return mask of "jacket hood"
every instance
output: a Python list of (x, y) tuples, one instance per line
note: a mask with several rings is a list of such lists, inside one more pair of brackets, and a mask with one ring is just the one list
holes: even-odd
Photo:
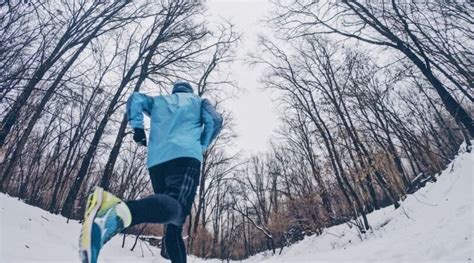
[(192, 93), (194, 92), (192, 87), (190, 83), (186, 81), (176, 81), (173, 86), (172, 94), (173, 93)]

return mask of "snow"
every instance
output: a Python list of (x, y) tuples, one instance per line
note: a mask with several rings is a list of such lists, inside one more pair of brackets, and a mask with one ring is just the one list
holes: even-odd
[[(262, 253), (242, 262), (250, 263), (259, 262), (415, 262), (474, 262), (473, 232), (474, 228), (473, 213), (473, 199), (474, 153), (460, 153), (442, 174), (438, 176), (438, 182), (431, 183), (405, 199), (398, 210), (388, 207), (372, 213), (367, 218), (374, 229), (360, 238), (355, 228), (351, 228), (346, 224), (335, 226), (325, 230), (322, 235), (309, 237), (291, 247), (283, 249), (282, 255), (272, 255), (268, 253)], [(70, 221), (67, 225), (65, 218), (26, 204), (4, 194), (0, 194), (0, 218), (1, 222), (0, 262), (80, 262), (77, 251), (80, 226), (77, 221)], [(158, 249), (150, 246), (150, 251), (144, 242), (138, 245), (132, 253), (129, 249), (133, 243), (134, 238), (128, 238), (126, 248), (121, 248), (122, 237), (113, 239), (103, 249), (99, 262), (136, 262), (151, 263), (170, 262), (160, 258)], [(217, 260), (204, 260), (190, 256), (188, 262), (222, 262)]]

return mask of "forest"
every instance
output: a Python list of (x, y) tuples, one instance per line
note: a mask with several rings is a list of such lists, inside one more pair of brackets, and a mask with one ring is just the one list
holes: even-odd
[[(204, 258), (243, 259), (267, 249), (275, 254), (307, 236), (320, 234), (325, 228), (339, 224), (350, 224), (362, 235), (372, 227), (365, 214), (388, 206), (399, 207), (400, 202), (430, 181), (453, 159), (462, 143), (469, 143), (474, 136), (473, 114), (474, 6), (470, 1), (348, 1), (272, 0), (272, 15), (265, 22), (270, 34), (259, 37), (260, 49), (247, 56), (248, 65), (264, 66), (260, 87), (277, 93), (282, 125), (264, 153), (250, 156), (235, 151), (233, 142), (238, 135), (234, 128), (233, 112), (225, 107), (225, 101), (243, 88), (229, 74), (242, 36), (228, 20), (215, 25), (206, 21), (206, 1), (169, 0), (112, 1), (102, 0), (26, 0), (22, 1), (0, 1), (0, 191), (69, 219), (81, 219), (84, 213), (86, 198), (97, 184), (126, 200), (147, 196), (153, 192), (146, 167), (146, 148), (134, 143), (125, 112), (126, 99), (134, 92), (158, 95), (169, 94), (173, 80), (182, 79), (191, 82), (199, 96), (209, 99), (224, 116), (224, 130), (205, 153), (201, 169), (201, 179), (192, 211), (185, 226), (185, 240), (189, 253)], [(147, 223), (127, 230), (124, 235), (161, 236), (163, 227)]]

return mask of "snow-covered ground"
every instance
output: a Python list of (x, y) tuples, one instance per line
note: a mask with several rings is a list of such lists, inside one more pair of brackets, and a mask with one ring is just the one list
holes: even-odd
[[(356, 230), (345, 224), (329, 228), (320, 236), (309, 237), (297, 244), (283, 250), (282, 255), (272, 256), (265, 252), (242, 262), (252, 263), (257, 262), (467, 262), (474, 262), (473, 232), (474, 228), (473, 211), (473, 195), (474, 153), (461, 153), (440, 176), (437, 183), (430, 183), (424, 188), (404, 200), (400, 209), (395, 210), (391, 207), (385, 208), (371, 214), (367, 217), (374, 230), (364, 236), (361, 242)], [(75, 220), (67, 224), (65, 219), (24, 203), (0, 193), (0, 218), (1, 224), (0, 263), (33, 262), (79, 262), (77, 250), (80, 225)], [(138, 245), (133, 252), (126, 248), (121, 248), (121, 238), (115, 238), (103, 248), (99, 262), (133, 262), (151, 263), (168, 262), (159, 256), (158, 249), (144, 244)], [(216, 260), (203, 260), (190, 256), (188, 262), (221, 262)], [(126, 247), (130, 247), (134, 239), (129, 238)]]

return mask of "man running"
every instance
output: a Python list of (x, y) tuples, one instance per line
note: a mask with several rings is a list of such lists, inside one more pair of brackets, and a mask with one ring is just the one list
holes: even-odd
[(98, 187), (88, 198), (80, 241), (80, 254), (84, 263), (95, 263), (100, 250), (109, 239), (127, 227), (142, 223), (160, 223), (166, 225), (162, 251), (161, 255), (175, 263), (186, 262), (186, 252), (182, 234), (182, 227), (191, 209), (199, 182), (200, 168), (203, 157), (203, 153), (220, 132), (222, 125), (222, 117), (215, 110), (208, 100), (202, 99), (193, 93), (193, 88), (187, 81), (177, 81), (173, 86), (172, 95), (152, 97), (136, 92), (131, 95), (127, 103), (127, 112), (129, 123), (134, 130), (134, 141), (146, 147), (147, 142), (144, 130), (143, 113), (151, 118), (151, 128), (149, 137), (147, 165), (155, 194), (139, 200), (125, 201)]

